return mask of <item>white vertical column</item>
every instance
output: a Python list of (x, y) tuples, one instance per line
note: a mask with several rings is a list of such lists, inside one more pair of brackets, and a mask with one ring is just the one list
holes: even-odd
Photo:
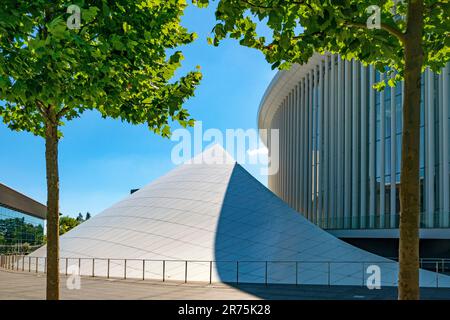
[(307, 155), (308, 149), (308, 122), (307, 99), (307, 76), (304, 76), (302, 83), (302, 100), (303, 128), (303, 139), (302, 150), (303, 148), (302, 157), (302, 161), (303, 181), (302, 179), (303, 187), (302, 191), (303, 207), (303, 213), (305, 217), (308, 217), (308, 201), (307, 203), (308, 183), (307, 161), (308, 153)]
[(329, 225), (328, 223), (330, 214), (329, 209), (329, 197), (331, 190), (329, 186), (330, 177), (329, 168), (329, 152), (330, 148), (329, 133), (329, 114), (330, 110), (329, 105), (329, 66), (330, 56), (327, 54), (325, 57), (324, 82), (324, 127), (324, 151), (323, 158), (321, 155), (321, 170), (323, 170), (323, 174), (324, 206), (323, 208), (324, 212), (324, 223), (323, 227), (328, 229)]
[(317, 101), (315, 91), (317, 87), (317, 80), (316, 71), (315, 65), (311, 71), (311, 77), (312, 81), (311, 86), (311, 106), (312, 116), (311, 133), (312, 131), (311, 140), (312, 145), (311, 150), (311, 181), (312, 201), (312, 205), (311, 220), (313, 223), (317, 223), (316, 218), (316, 209), (317, 205), (316, 190), (316, 163), (317, 141), (317, 137), (316, 133), (317, 129), (316, 126), (317, 110), (316, 105)]
[(344, 136), (343, 138), (344, 124), (343, 85), (344, 79), (344, 73), (343, 62), (341, 57), (339, 54), (338, 59), (338, 67), (337, 74), (338, 72), (337, 91), (337, 110), (338, 114), (337, 119), (337, 162), (337, 186), (336, 190), (337, 204), (337, 218), (338, 228), (343, 228), (344, 211), (343, 194), (343, 174), (344, 170), (343, 155), (343, 144)]
[(286, 124), (285, 123), (285, 113), (284, 106), (285, 108), (284, 101), (281, 104), (280, 117), (281, 115), (280, 132), (281, 143), (280, 150), (280, 189), (281, 199), (286, 200), (285, 196), (284, 195), (284, 180), (285, 158), (285, 145), (284, 140)]
[(324, 152), (323, 148), (324, 134), (323, 126), (324, 116), (324, 98), (323, 93), (324, 85), (323, 60), (320, 60), (319, 65), (319, 86), (318, 84), (319, 92), (319, 124), (318, 128), (319, 136), (319, 147), (317, 166), (317, 173), (319, 182), (318, 185), (318, 196), (319, 200), (318, 205), (318, 209), (319, 225), (323, 228), (324, 224), (323, 205), (323, 175), (324, 167), (322, 162), (324, 161)]
[(449, 214), (450, 216), (449, 207), (449, 165), (449, 144), (448, 142), (450, 138), (449, 133), (449, 106), (450, 108), (449, 97), (450, 90), (449, 81), (449, 68), (450, 64), (448, 63), (445, 67), (442, 73), (442, 80), (443, 88), (442, 92), (443, 116), (444, 121), (443, 126), (443, 133), (442, 138), (444, 142), (442, 150), (443, 158), (443, 167), (441, 175), (444, 177), (443, 186), (441, 193), (443, 200), (443, 205), (442, 209), (443, 213), (443, 227), (449, 227)]
[(330, 135), (331, 139), (331, 159), (334, 160), (330, 162), (331, 168), (330, 167), (331, 177), (331, 186), (332, 190), (331, 195), (331, 220), (332, 228), (337, 228), (338, 226), (337, 222), (338, 217), (337, 198), (337, 183), (338, 185), (337, 176), (337, 127), (337, 112), (338, 114), (337, 105), (337, 96), (336, 91), (338, 83), (338, 79), (336, 62), (337, 58), (336, 55), (332, 55), (331, 73), (332, 77), (331, 84), (331, 102), (330, 106), (331, 112), (331, 126), (332, 130)]
[(359, 135), (359, 122), (358, 116), (362, 113), (358, 105), (359, 100), (359, 96), (358, 85), (360, 82), (358, 78), (358, 69), (359, 65), (357, 61), (353, 58), (352, 65), (352, 149), (352, 168), (351, 172), (352, 186), (351, 190), (352, 198), (351, 204), (352, 220), (351, 228), (359, 228), (359, 208), (358, 204), (359, 194), (359, 190), (358, 186), (359, 180), (359, 173), (360, 175), (358, 164), (360, 163), (358, 155), (359, 153), (359, 145), (358, 141)]
[(299, 209), (302, 214), (304, 214), (303, 205), (303, 196), (304, 192), (303, 183), (304, 177), (303, 172), (304, 152), (303, 150), (304, 144), (303, 140), (304, 136), (304, 111), (302, 105), (303, 94), (304, 96), (303, 89), (302, 80), (301, 78), (298, 86), (299, 98), (298, 102), (299, 116), (299, 124), (298, 122), (299, 130), (299, 159), (298, 157), (299, 167)]
[[(391, 138), (390, 161), (390, 177), (391, 175), (390, 183), (391, 187), (390, 192), (390, 228), (395, 228), (396, 226), (396, 180), (396, 155), (397, 151), (396, 140), (396, 105), (395, 101), (396, 97), (396, 90), (397, 86), (391, 88), (391, 101), (390, 105), (391, 123)], [(394, 75), (391, 76), (394, 78)]]
[(351, 62), (345, 59), (345, 63), (344, 100), (344, 171), (344, 187), (343, 191), (344, 201), (344, 228), (347, 229), (351, 227), (351, 200), (352, 196), (351, 185), (351, 142), (352, 120), (352, 110), (351, 102), (352, 104), (351, 93), (352, 88), (351, 83)]
[(367, 165), (367, 152), (368, 148), (367, 131), (368, 125), (367, 120), (367, 116), (369, 112), (369, 106), (367, 103), (367, 68), (361, 64), (360, 67), (360, 73), (361, 71), (360, 80), (361, 94), (360, 113), (361, 117), (360, 118), (360, 128), (361, 132), (360, 141), (361, 171), (360, 175), (361, 179), (360, 188), (360, 228), (366, 228), (367, 204), (367, 178), (368, 174)]
[(292, 207), (292, 196), (291, 198), (292, 186), (291, 182), (292, 174), (291, 158), (292, 148), (292, 129), (291, 124), (292, 116), (291, 111), (292, 113), (292, 108), (291, 104), (292, 100), (292, 95), (290, 91), (286, 97), (287, 101), (287, 126), (286, 130), (287, 140), (287, 144), (286, 148), (287, 154), (287, 180), (286, 178), (287, 185), (286, 192), (287, 200), (288, 204)]
[(290, 170), (291, 180), (291, 205), (294, 209), (296, 207), (295, 202), (296, 202), (295, 185), (296, 176), (295, 175), (295, 146), (296, 142), (295, 121), (295, 100), (296, 98), (295, 85), (292, 90), (291, 103), (291, 129), (290, 133), (291, 139), (291, 143), (290, 147), (291, 151), (291, 166)]
[(313, 81), (313, 71), (312, 69), (308, 75), (308, 100), (307, 107), (309, 116), (308, 119), (308, 158), (307, 156), (308, 161), (307, 165), (308, 175), (308, 191), (307, 195), (308, 203), (308, 217), (312, 222), (312, 155), (313, 147), (312, 149), (313, 141), (313, 130), (312, 132), (313, 124), (313, 110), (312, 105), (313, 99), (312, 95)]
[(428, 227), (434, 227), (434, 181), (435, 167), (434, 156), (435, 152), (434, 145), (434, 132), (435, 128), (434, 121), (435, 120), (434, 113), (434, 87), (433, 74), (429, 68), (426, 71), (425, 86), (426, 106), (425, 111), (427, 115), (425, 124), (426, 136), (426, 142), (425, 146), (426, 150), (426, 193), (425, 191), (426, 199), (426, 223)]
[[(386, 116), (385, 107), (385, 90), (383, 90), (379, 93), (380, 95), (380, 120), (381, 118), (380, 127), (380, 159), (379, 157), (380, 165), (380, 224), (380, 228), (385, 228), (385, 183), (386, 185), (385, 178), (385, 147), (386, 143), (385, 130), (385, 120)], [(380, 75), (380, 81), (383, 81), (385, 77), (383, 72)]]
[(438, 76), (438, 86), (437, 90), (438, 94), (437, 100), (438, 108), (439, 134), (438, 132), (439, 140), (439, 148), (438, 146), (439, 154), (439, 159), (436, 159), (439, 165), (439, 174), (435, 176), (439, 181), (438, 193), (439, 195), (439, 204), (438, 219), (439, 220), (435, 221), (436, 227), (443, 227), (444, 217), (444, 213), (443, 209), (444, 205), (444, 195), (443, 193), (445, 176), (443, 174), (444, 169), (443, 156), (443, 152), (444, 144), (448, 142), (443, 133), (444, 126), (444, 122), (449, 120), (443, 118), (443, 98), (444, 94), (443, 89), (443, 72), (446, 72), (444, 67), (442, 71)]
[(369, 137), (370, 141), (369, 150), (369, 180), (370, 188), (369, 211), (369, 228), (374, 228), (375, 226), (376, 197), (376, 170), (375, 166), (376, 144), (376, 126), (375, 103), (375, 90), (373, 86), (375, 82), (375, 70), (373, 66), (370, 66), (369, 69), (370, 74), (369, 77)]
[(294, 188), (296, 202), (295, 207), (297, 211), (300, 211), (300, 194), (301, 192), (299, 187), (300, 179), (300, 164), (299, 160), (301, 157), (299, 150), (300, 150), (300, 119), (299, 98), (300, 100), (299, 83), (295, 87), (295, 128), (294, 126), (295, 134), (295, 142), (294, 140), (295, 148), (295, 190)]

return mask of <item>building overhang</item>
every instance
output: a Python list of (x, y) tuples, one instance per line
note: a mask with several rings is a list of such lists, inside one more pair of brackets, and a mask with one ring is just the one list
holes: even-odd
[(0, 183), (0, 205), (25, 213), (38, 218), (45, 219), (47, 212), (47, 207), (44, 205), (16, 191)]

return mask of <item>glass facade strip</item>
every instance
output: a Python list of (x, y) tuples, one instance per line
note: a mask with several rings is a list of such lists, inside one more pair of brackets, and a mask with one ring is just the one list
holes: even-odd
[(26, 244), (30, 245), (39, 245), (43, 243), (44, 231), (44, 220), (15, 210), (11, 208), (0, 205), (0, 252), (2, 252), (8, 247), (20, 245), (21, 246)]

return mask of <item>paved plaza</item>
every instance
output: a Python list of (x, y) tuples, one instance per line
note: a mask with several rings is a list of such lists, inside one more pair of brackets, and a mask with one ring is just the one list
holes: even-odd
[[(369, 290), (365, 287), (347, 286), (321, 286), (303, 285), (299, 286), (289, 285), (268, 285), (270, 286), (243, 284), (237, 286), (222, 284), (215, 284), (211, 285), (145, 281), (96, 278), (82, 277), (80, 290), (69, 290), (66, 285), (67, 276), (61, 276), (61, 298), (72, 300), (84, 299), (89, 300), (108, 300), (121, 299), (144, 300), (179, 300), (183, 299), (196, 300), (268, 299), (304, 300), (319, 299), (331, 300), (338, 299), (365, 300), (378, 299), (396, 299), (398, 289), (391, 287), (387, 287), (380, 290)], [(6, 300), (17, 299), (30, 299), (37, 300), (45, 298), (45, 275), (39, 274), (0, 270), (0, 299)], [(422, 299), (450, 299), (450, 288), (423, 288), (421, 292)]]

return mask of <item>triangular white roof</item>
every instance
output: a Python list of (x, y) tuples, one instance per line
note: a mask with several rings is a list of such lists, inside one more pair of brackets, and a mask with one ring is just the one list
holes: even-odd
[[(314, 225), (284, 202), (253, 177), (219, 145), (215, 145), (188, 163), (182, 165), (77, 227), (61, 237), (61, 271), (64, 272), (66, 260), (69, 265), (78, 265), (78, 260), (70, 258), (86, 258), (81, 261), (81, 272), (88, 275), (92, 273), (92, 258), (97, 258), (94, 267), (96, 275), (107, 276), (107, 259), (110, 259), (109, 276), (123, 277), (126, 258), (127, 278), (151, 278), (160, 279), (164, 276), (165, 280), (184, 280), (186, 276), (186, 259), (188, 262), (188, 281), (212, 281), (235, 282), (262, 282), (281, 283), (320, 284), (343, 284), (362, 285), (369, 275), (365, 273), (370, 265), (380, 266), (382, 285), (396, 285), (398, 265), (394, 262), (347, 244)], [(421, 286), (436, 286), (436, 274), (421, 270)], [(440, 275), (439, 286), (450, 285), (448, 277)], [(46, 248), (42, 247), (31, 255), (44, 257)], [(214, 159), (226, 159), (216, 163)]]

